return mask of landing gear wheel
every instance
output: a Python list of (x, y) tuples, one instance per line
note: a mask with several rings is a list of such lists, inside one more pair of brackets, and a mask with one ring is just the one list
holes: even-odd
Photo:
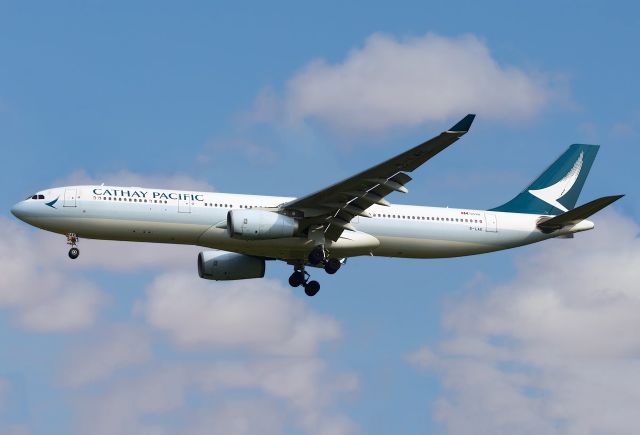
[(305, 286), (305, 294), (310, 297), (315, 296), (318, 292), (320, 289), (320, 285), (317, 281), (313, 280), (315, 281), (309, 281)]
[(340, 269), (341, 265), (340, 261), (339, 260), (334, 258), (329, 258), (326, 262), (324, 266), (325, 271), (329, 274), (334, 274)]
[(71, 249), (70, 249), (68, 254), (69, 258), (74, 259), (78, 258), (78, 257), (80, 253), (79, 249), (77, 248), (77, 244), (79, 241), (79, 237), (74, 233), (67, 233), (66, 236), (67, 240), (67, 244), (71, 246)]
[(304, 283), (305, 281), (305, 276), (304, 272), (300, 271), (294, 271), (290, 277), (289, 278), (289, 282), (290, 286), (294, 287), (298, 287)]
[(325, 258), (324, 249), (322, 246), (318, 246), (312, 250), (309, 254), (308, 256), (308, 260), (310, 264), (315, 266), (318, 265), (323, 262)]

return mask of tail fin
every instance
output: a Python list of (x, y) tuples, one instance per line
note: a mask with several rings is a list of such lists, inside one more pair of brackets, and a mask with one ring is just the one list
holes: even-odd
[(587, 176), (599, 149), (599, 145), (573, 144), (530, 185), (512, 200), (491, 210), (506, 212), (556, 215), (563, 213), (574, 208)]

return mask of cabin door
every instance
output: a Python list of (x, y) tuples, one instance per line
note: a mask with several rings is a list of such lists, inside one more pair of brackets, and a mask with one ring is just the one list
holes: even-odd
[(496, 215), (494, 214), (490, 214), (486, 213), (485, 216), (486, 228), (486, 232), (497, 232), (497, 222)]
[(65, 190), (63, 207), (76, 207), (77, 205), (76, 201), (77, 195), (77, 188), (66, 188)]
[(191, 213), (191, 204), (190, 199), (179, 199), (178, 202), (178, 212), (181, 213)]

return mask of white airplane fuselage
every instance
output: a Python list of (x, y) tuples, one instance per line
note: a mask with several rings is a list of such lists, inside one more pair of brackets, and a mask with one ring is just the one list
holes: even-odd
[[(310, 238), (301, 236), (261, 240), (241, 240), (230, 236), (226, 225), (228, 211), (236, 209), (274, 209), (294, 198), (283, 197), (169, 190), (134, 187), (90, 186), (72, 186), (49, 189), (39, 192), (43, 199), (27, 199), (15, 205), (11, 212), (22, 220), (34, 226), (60, 234), (76, 233), (80, 238), (161, 243), (187, 244), (257, 256), (292, 261), (304, 260), (315, 243)], [(411, 258), (436, 258), (472, 255), (516, 247), (593, 228), (593, 223), (587, 220), (546, 235), (536, 227), (542, 215), (450, 208), (441, 208), (394, 204), (390, 206), (375, 205), (367, 210), (372, 217), (357, 216), (351, 223), (355, 231), (344, 231), (336, 242), (326, 241), (326, 247), (333, 256), (341, 258), (364, 255)]]

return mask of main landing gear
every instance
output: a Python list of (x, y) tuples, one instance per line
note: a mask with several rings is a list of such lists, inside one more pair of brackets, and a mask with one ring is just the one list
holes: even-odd
[(69, 258), (73, 259), (77, 259), (80, 254), (80, 252), (78, 248), (77, 249), (77, 244), (79, 241), (77, 234), (73, 233), (68, 233), (67, 235), (66, 233), (67, 240), (67, 244), (71, 246), (71, 247), (68, 254)]
[(310, 276), (309, 273), (304, 270), (304, 266), (296, 266), (293, 273), (289, 278), (289, 284), (293, 287), (298, 287), (301, 285), (305, 288), (305, 293), (309, 296), (315, 296), (318, 292), (320, 288), (320, 284), (316, 280), (309, 281)]
[[(294, 266), (294, 271), (289, 278), (289, 284), (293, 287), (303, 286), (307, 295), (311, 297), (316, 295), (320, 289), (320, 284), (314, 280), (309, 281), (310, 275), (305, 269), (305, 265), (302, 262)], [(328, 258), (323, 246), (317, 246), (308, 254), (308, 262), (310, 265), (318, 267), (323, 266), (325, 270), (328, 274), (335, 274), (340, 268), (342, 263), (337, 258)]]

